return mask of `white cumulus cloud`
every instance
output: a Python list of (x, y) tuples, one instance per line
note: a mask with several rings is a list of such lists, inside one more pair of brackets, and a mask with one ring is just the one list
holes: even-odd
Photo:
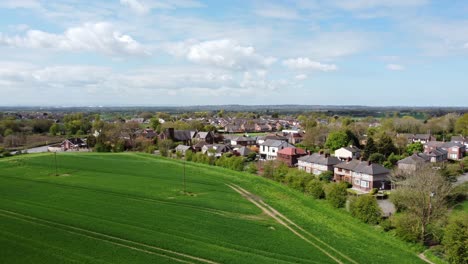
[(28, 30), (24, 35), (8, 36), (0, 34), (0, 45), (30, 48), (42, 48), (71, 51), (90, 51), (97, 52), (109, 55), (140, 55), (148, 53), (142, 45), (131, 37), (116, 30), (111, 23), (104, 22), (97, 23), (85, 23), (84, 25), (67, 29), (63, 34), (50, 33), (39, 30)]
[(148, 13), (150, 10), (150, 8), (145, 5), (137, 0), (120, 0), (120, 3), (123, 5), (128, 7), (133, 11), (138, 14), (139, 14), (143, 15)]
[(308, 76), (305, 74), (298, 74), (300, 75), (296, 75), (295, 78), (297, 80), (302, 80), (307, 79)]
[(406, 68), (402, 65), (398, 64), (387, 64), (387, 69), (393, 71), (401, 71), (405, 69)]
[(283, 65), (291, 69), (300, 70), (315, 70), (327, 72), (331, 71), (335, 71), (339, 68), (334, 64), (327, 64), (316, 61), (310, 60), (312, 59), (301, 57), (297, 57), (299, 58), (292, 59), (288, 59), (283, 61)]
[(177, 56), (183, 56), (190, 61), (200, 64), (205, 65), (221, 67), (229, 69), (237, 70), (260, 69), (268, 67), (276, 61), (276, 59), (272, 57), (268, 57), (258, 54), (253, 46), (243, 46), (235, 41), (228, 39), (220, 39), (201, 42), (191, 41), (173, 44), (168, 47), (169, 52)]

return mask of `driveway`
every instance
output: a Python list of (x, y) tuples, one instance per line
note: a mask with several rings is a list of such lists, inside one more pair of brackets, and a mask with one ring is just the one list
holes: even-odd
[(463, 175), (457, 177), (457, 181), (455, 182), (454, 183), (455, 186), (460, 185), (466, 182), (468, 182), (468, 172), (464, 174), (461, 174)]

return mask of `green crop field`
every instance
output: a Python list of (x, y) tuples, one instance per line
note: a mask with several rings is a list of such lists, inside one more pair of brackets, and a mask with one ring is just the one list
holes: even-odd
[(26, 155), (0, 159), (0, 263), (421, 263), (415, 252), (409, 245), (371, 226), (366, 225), (351, 217), (345, 211), (333, 209), (323, 201), (317, 201), (282, 185), (256, 176), (198, 164), (187, 163), (185, 167), (186, 189), (184, 193), (184, 162), (135, 153), (122, 154), (70, 153), (57, 154), (58, 177), (55, 173), (54, 154), (47, 153)]

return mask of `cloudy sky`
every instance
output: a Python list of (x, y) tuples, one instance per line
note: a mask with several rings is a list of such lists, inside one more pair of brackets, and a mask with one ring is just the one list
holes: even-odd
[(342, 0), (250, 1), (154, 0), (53, 0), (0, 0), (0, 105), (67, 105), (71, 106), (110, 105), (286, 104), (468, 106), (468, 0)]

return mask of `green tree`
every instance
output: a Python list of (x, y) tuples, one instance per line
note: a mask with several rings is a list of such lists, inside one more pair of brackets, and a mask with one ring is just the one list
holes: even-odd
[(424, 146), (423, 144), (419, 142), (409, 144), (406, 148), (406, 152), (410, 155), (414, 154), (415, 153), (419, 153), (423, 152), (424, 148)]
[(332, 132), (329, 134), (327, 139), (325, 143), (325, 147), (334, 151), (342, 147), (345, 147), (348, 143), (350, 140), (346, 132), (344, 131), (335, 131), (337, 132)]
[(379, 139), (377, 144), (377, 148), (378, 152), (387, 157), (392, 153), (397, 153), (397, 149), (394, 144), (392, 138), (385, 133), (383, 133)]
[(273, 176), (274, 181), (283, 182), (287, 174), (288, 174), (289, 168), (286, 164), (282, 162), (278, 162), (274, 169)]
[(459, 213), (450, 218), (447, 226), (446, 227), (444, 236), (442, 242), (444, 246), (447, 257), (450, 263), (468, 263), (468, 213)]
[(306, 185), (305, 189), (306, 193), (311, 195), (313, 198), (317, 199), (321, 199), (325, 198), (324, 184), (323, 182), (316, 179), (312, 179), (314, 180), (310, 180)]
[(161, 125), (158, 118), (154, 117), (150, 119), (150, 127), (155, 131), (159, 133), (161, 130)]
[(60, 127), (59, 126), (57, 123), (53, 123), (55, 124), (52, 124), (49, 130), (50, 135), (54, 136), (58, 134), (59, 132)]
[(455, 124), (455, 132), (461, 134), (465, 136), (468, 136), (468, 113), (465, 113), (464, 115), (458, 118)]
[(368, 160), (370, 156), (378, 151), (373, 138), (371, 137), (369, 137), (366, 144), (364, 149), (363, 152), (362, 157), (364, 160)]
[(380, 153), (373, 153), (369, 158), (368, 160), (373, 163), (376, 163), (383, 164), (383, 163), (386, 159), (384, 155)]
[(361, 195), (351, 200), (350, 205), (350, 212), (352, 216), (357, 218), (366, 223), (373, 224), (378, 224), (381, 219), (382, 212), (374, 196), (368, 195)]
[(160, 140), (158, 143), (158, 148), (160, 151), (161, 156), (167, 157), (169, 153), (173, 146), (173, 144), (172, 140), (168, 139), (163, 139), (165, 140)]
[(325, 190), (325, 192), (326, 198), (331, 205), (337, 208), (344, 207), (347, 197), (347, 184), (342, 182), (337, 184), (333, 183), (329, 184)]

